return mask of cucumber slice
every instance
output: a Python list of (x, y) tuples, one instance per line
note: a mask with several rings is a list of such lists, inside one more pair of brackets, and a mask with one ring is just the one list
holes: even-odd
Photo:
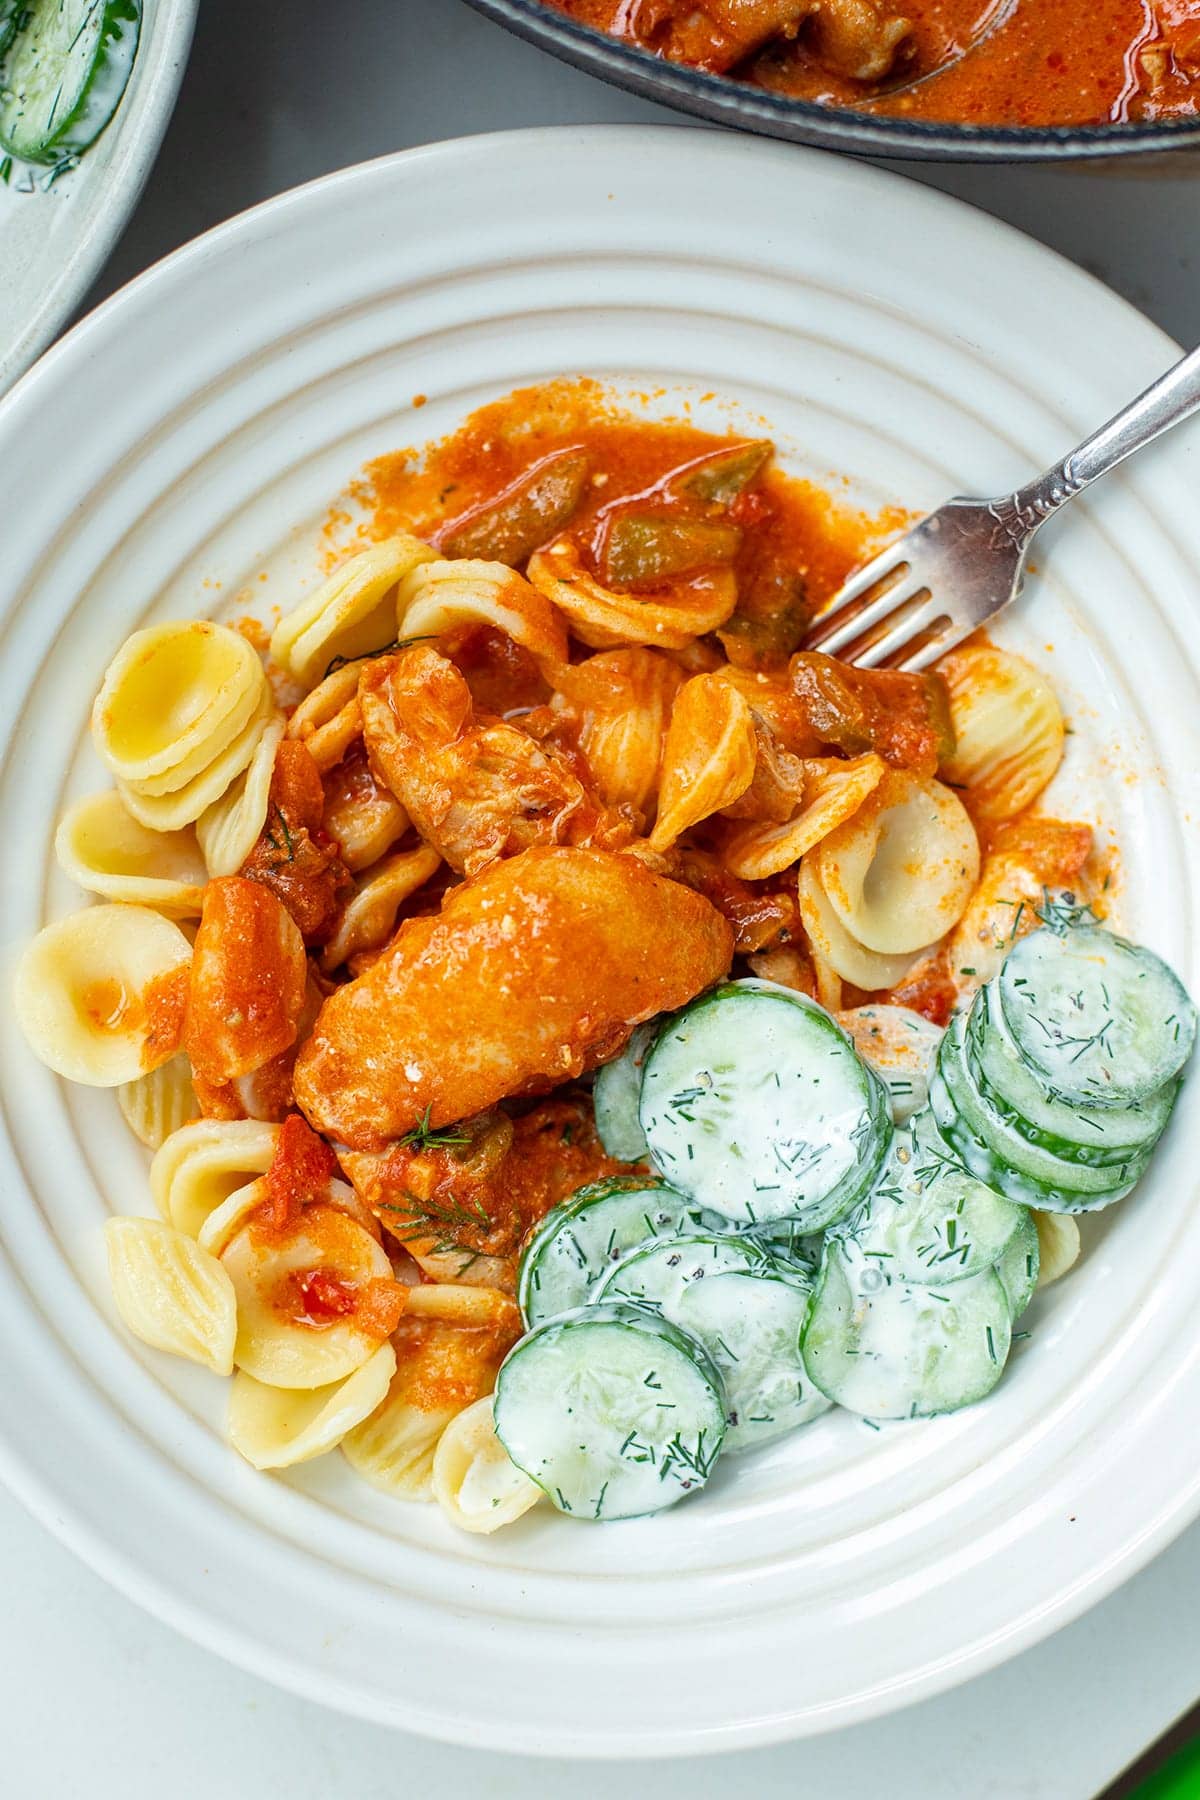
[(1037, 1286), (1040, 1270), (1040, 1244), (1034, 1215), (1024, 1208), (1021, 1224), (995, 1265), (995, 1270), (1007, 1297), (1013, 1322), (1017, 1321), (1029, 1305)]
[(912, 1418), (951, 1412), (983, 1398), (1000, 1379), (1012, 1340), (1008, 1297), (995, 1271), (987, 1270), (942, 1289), (888, 1281), (879, 1268), (829, 1243), (802, 1346), (804, 1362), (812, 1380), (833, 1402), (870, 1419)]
[(796, 1268), (802, 1276), (810, 1280), (814, 1278), (819, 1267), (824, 1245), (824, 1233), (804, 1231), (787, 1220), (770, 1225), (748, 1228), (746, 1234), (765, 1249), (776, 1262)]
[(1007, 956), (999, 977), (999, 997), (1005, 1020), (1019, 1053), (1048, 1080), (1059, 1095), (1095, 1106), (1128, 1107), (1145, 1100), (1179, 1073), (1191, 1052), (1197, 1024), (1194, 1006), (1175, 974), (1159, 957), (1096, 926), (1081, 926), (1059, 932), (1043, 928), (1022, 939)]
[(723, 1377), (727, 1405), (726, 1453), (761, 1445), (827, 1411), (830, 1403), (809, 1381), (798, 1348), (812, 1294), (812, 1282), (796, 1267), (786, 1273), (746, 1236), (697, 1234), (660, 1241), (634, 1252), (605, 1277), (595, 1296), (599, 1300), (623, 1299), (656, 1308), (666, 1318), (702, 1341)]
[(1029, 1141), (1068, 1159), (1096, 1164), (1119, 1163), (1156, 1141), (1169, 1119), (1179, 1087), (1175, 1079), (1131, 1107), (1097, 1107), (1062, 1098), (1021, 1056), (1010, 1037), (995, 985), (990, 983), (977, 997), (970, 1014), (967, 1031), (967, 1056), (978, 1086), (991, 1097)]
[(971, 1129), (963, 1118), (939, 1069), (935, 1069), (931, 1083), (930, 1106), (942, 1136), (968, 1171), (1009, 1199), (1038, 1211), (1068, 1213), (1099, 1210), (1124, 1197), (1136, 1183), (1138, 1174), (1109, 1189), (1090, 1194), (1046, 1184), (1014, 1169)]
[(513, 1462), (542, 1488), (559, 1511), (586, 1520), (614, 1520), (659, 1511), (706, 1484), (716, 1462), (725, 1433), (725, 1401), (719, 1373), (703, 1345), (648, 1308), (617, 1303), (578, 1309), (543, 1324), (513, 1347), (498, 1373), (494, 1404), (495, 1430)]
[(534, 1327), (553, 1315), (584, 1305), (598, 1282), (612, 1264), (649, 1239), (691, 1231), (707, 1220), (693, 1202), (666, 1185), (645, 1177), (612, 1179), (587, 1186), (547, 1213), (521, 1254), (518, 1282), (518, 1298), (527, 1326)]
[(727, 1400), (726, 1455), (758, 1447), (810, 1422), (830, 1409), (832, 1402), (811, 1382), (799, 1349), (811, 1302), (811, 1287), (775, 1269), (743, 1274), (729, 1272), (686, 1287), (680, 1298), (674, 1321), (707, 1346), (723, 1376)]
[(122, 98), (133, 65), (141, 26), (141, 0), (26, 0), (0, 67), (0, 148), (27, 162), (54, 164), (84, 152), (106, 128)]
[[(0, 0), (0, 58), (5, 54), (16, 33), (18, 21), (26, 10), (27, 0)], [(0, 69), (0, 80), (3, 73)]]
[(888, 1090), (893, 1122), (900, 1126), (925, 1106), (928, 1096), (928, 1082), (943, 1030), (907, 1007), (887, 1005), (872, 1005), (842, 1011), (836, 1015), (838, 1023), (848, 1032), (860, 1056), (876, 1071)]
[(882, 1163), (890, 1135), (886, 1091), (827, 1012), (803, 995), (765, 981), (725, 983), (676, 1014), (659, 1032), (644, 1066), (640, 1115), (652, 1158), (677, 1188), (725, 1218), (753, 1224), (787, 1219), (803, 1232), (821, 1229), (843, 1216), (869, 1188)]
[[(966, 1057), (966, 1017), (960, 1013), (952, 1023), (940, 1047), (931, 1098), (941, 1125), (942, 1086), (954, 1112), (969, 1133), (980, 1140), (1007, 1169), (1049, 1189), (1076, 1195), (1086, 1202), (1089, 1195), (1106, 1194), (1124, 1183), (1123, 1192), (1137, 1180), (1146, 1165), (1152, 1145), (1128, 1156), (1123, 1162), (1096, 1166), (1065, 1159), (1031, 1142), (978, 1086)], [(979, 1169), (973, 1170), (982, 1179), (988, 1179)]]
[(689, 1285), (697, 1284), (712, 1275), (731, 1272), (748, 1273), (771, 1268), (770, 1255), (749, 1236), (729, 1233), (688, 1232), (647, 1243), (632, 1251), (602, 1276), (590, 1295), (594, 1301), (619, 1300), (656, 1307), (671, 1319), (681, 1294)]
[(593, 1104), (596, 1126), (602, 1145), (609, 1155), (625, 1161), (638, 1161), (647, 1154), (648, 1148), (638, 1114), (644, 1059), (659, 1029), (656, 1021), (635, 1028), (622, 1054), (596, 1072), (593, 1090)]
[(890, 1279), (919, 1285), (945, 1286), (971, 1277), (995, 1266), (1028, 1217), (1025, 1208), (1009, 1200), (965, 1170), (938, 1131), (928, 1111), (914, 1120), (911, 1130), (899, 1131), (881, 1178), (861, 1208), (834, 1231), (838, 1239), (852, 1239), (860, 1257), (877, 1265)]

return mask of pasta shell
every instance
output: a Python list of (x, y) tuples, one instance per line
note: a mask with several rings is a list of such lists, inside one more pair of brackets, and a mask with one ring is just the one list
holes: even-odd
[(928, 1099), (929, 1078), (943, 1033), (940, 1028), (908, 1008), (895, 1005), (870, 1005), (837, 1012), (838, 1023), (849, 1033), (861, 1058), (878, 1072), (889, 1091), (893, 1121), (900, 1125), (923, 1107)]
[(572, 674), (590, 685), (592, 677), (603, 677), (604, 690), (586, 695), (580, 710), (580, 744), (601, 797), (611, 806), (628, 805), (647, 815), (657, 793), (665, 739), (673, 703), (684, 678), (681, 671), (666, 656), (641, 646), (604, 652), (573, 668)]
[(207, 871), (193, 831), (187, 830), (165, 834), (152, 831), (133, 818), (116, 790), (109, 790), (80, 799), (65, 812), (56, 832), (55, 849), (60, 868), (83, 888), (108, 900), (147, 906), (171, 918), (195, 917), (201, 910)]
[(260, 1177), (237, 1188), (208, 1214), (196, 1235), (197, 1243), (212, 1255), (219, 1258), (238, 1233), (249, 1221), (250, 1216), (267, 1198), (265, 1178)]
[(264, 687), (258, 707), (240, 733), (181, 788), (161, 795), (153, 795), (128, 782), (118, 783), (126, 808), (141, 823), (153, 831), (177, 831), (194, 822), (219, 799), (250, 763), (261, 739), (274, 714), (274, 704), (270, 689)]
[(98, 753), (119, 781), (157, 784), (157, 793), (181, 787), (210, 762), (241, 732), (259, 703), (266, 682), (262, 665), (252, 646), (236, 632), (205, 620), (158, 625), (132, 634), (110, 664), (92, 711), (92, 734)]
[(334, 659), (357, 659), (392, 644), (396, 637), (395, 589), (420, 563), (435, 560), (435, 552), (417, 538), (401, 533), (347, 558), (320, 587), (281, 619), (271, 638), (271, 657), (306, 688), (314, 687)]
[(449, 1423), (439, 1440), (433, 1458), (431, 1477), (433, 1495), (450, 1521), (460, 1529), (477, 1534), (489, 1534), (521, 1517), (544, 1497), (541, 1489), (512, 1462), (494, 1430), (493, 1398), (489, 1395), (473, 1403)]
[(948, 962), (962, 998), (996, 976), (1013, 942), (1039, 923), (1036, 909), (1042, 904), (1045, 889), (1041, 878), (1017, 857), (1002, 853), (989, 856), (983, 864), (981, 878), (950, 940)]
[(391, 1279), (391, 1265), (379, 1242), (338, 1208), (318, 1206), (306, 1208), (299, 1223), (280, 1241), (258, 1241), (246, 1226), (224, 1248), (220, 1261), (232, 1280), (237, 1299), (238, 1329), (234, 1357), (237, 1366), (269, 1386), (311, 1389), (341, 1380), (363, 1364), (378, 1346), (378, 1337), (363, 1329), (352, 1312), (319, 1327), (300, 1322), (285, 1302), (291, 1278), (319, 1270), (354, 1289), (374, 1279)]
[(898, 770), (889, 770), (849, 821), (822, 839), (813, 852), (820, 883), (829, 904), (848, 933), (869, 950), (884, 956), (911, 954), (941, 939), (961, 919), (979, 879), (979, 844), (969, 816), (956, 795), (940, 783)]
[(1037, 1232), (1039, 1249), (1038, 1290), (1050, 1285), (1066, 1274), (1079, 1258), (1081, 1244), (1079, 1227), (1075, 1218), (1068, 1214), (1053, 1214), (1036, 1211), (1032, 1214)]
[(492, 1391), (499, 1366), (513, 1338), (491, 1331), (469, 1330), (443, 1321), (404, 1319), (393, 1337), (398, 1363), (386, 1400), (368, 1420), (348, 1433), (340, 1445), (343, 1456), (363, 1478), (397, 1498), (424, 1502), (432, 1498), (432, 1469), (436, 1447), (447, 1425), (466, 1407)]
[(422, 844), (412, 850), (396, 853), (366, 873), (340, 917), (336, 933), (322, 953), (322, 966), (327, 972), (338, 968), (357, 952), (381, 946), (391, 937), (401, 905), (433, 876), (442, 860), (435, 850)]
[(89, 1086), (114, 1087), (132, 1081), (177, 1051), (183, 990), (175, 980), (191, 961), (192, 947), (178, 925), (142, 907), (106, 903), (80, 911), (45, 927), (23, 951), (15, 971), (14, 1013), (34, 1053), (60, 1076)]
[(554, 667), (567, 661), (567, 632), (551, 604), (530, 582), (502, 562), (463, 559), (430, 561), (415, 569), (401, 584), (396, 602), (400, 633), (404, 639), (439, 638), (466, 626), (481, 625), (500, 631), (529, 652), (539, 662)]
[(496, 1289), (471, 1284), (441, 1281), (415, 1287), (409, 1297), (406, 1316), (416, 1319), (432, 1319), (465, 1327), (506, 1330), (516, 1337), (522, 1331), (519, 1307), (510, 1296)]
[(128, 1329), (146, 1344), (199, 1363), (221, 1375), (231, 1374), (237, 1320), (233, 1284), (219, 1262), (186, 1236), (162, 1222), (132, 1217), (113, 1217), (106, 1222), (105, 1235), (112, 1288), (117, 1310)]
[(360, 1368), (344, 1379), (313, 1390), (281, 1389), (265, 1385), (239, 1369), (232, 1383), (228, 1421), (230, 1443), (246, 1460), (259, 1470), (288, 1467), (332, 1451), (346, 1434), (371, 1414), (384, 1400), (397, 1363), (392, 1344), (384, 1342)]
[(566, 617), (573, 635), (591, 648), (604, 649), (633, 643), (680, 650), (696, 638), (714, 630), (731, 616), (737, 604), (737, 581), (731, 569), (721, 568), (691, 580), (669, 593), (622, 593), (602, 587), (584, 567), (574, 544), (564, 537), (529, 559), (528, 578)]
[(869, 992), (892, 988), (902, 980), (913, 960), (911, 955), (880, 955), (869, 950), (848, 932), (829, 902), (821, 885), (814, 858), (810, 855), (802, 860), (798, 873), (797, 896), (801, 917), (810, 940), (819, 999), (831, 1012), (841, 1007), (840, 982), (834, 983), (824, 971), (826, 967), (835, 976)]
[(276, 752), (284, 733), (284, 721), (278, 717), (267, 724), (258, 740), (247, 768), (231, 785), (223, 796), (206, 809), (197, 820), (195, 830), (209, 876), (220, 877), (235, 874), (250, 855), (266, 821)]
[(781, 824), (755, 824), (737, 833), (727, 841), (722, 859), (731, 873), (743, 880), (763, 880), (792, 866), (827, 835), (852, 818), (881, 781), (887, 768), (883, 760), (872, 752), (848, 762), (835, 759), (806, 760), (803, 804), (791, 819)]
[(207, 1218), (236, 1190), (268, 1170), (273, 1160), (280, 1126), (255, 1120), (225, 1120), (201, 1119), (180, 1128), (166, 1139), (150, 1164), (151, 1193), (162, 1217), (188, 1236), (197, 1237)]
[(664, 748), (657, 822), (648, 842), (657, 853), (669, 848), (684, 831), (738, 799), (753, 779), (757, 749), (753, 716), (742, 694), (715, 675), (697, 675), (683, 685), (674, 703)]
[(939, 662), (938, 671), (949, 688), (951, 718), (956, 741), (955, 755), (943, 764), (945, 779), (968, 792), (972, 809), (980, 818), (992, 821), (1008, 820), (1029, 806), (1053, 779), (1063, 755), (1065, 728), (1057, 697), (1043, 674), (1023, 658), (989, 645), (974, 645), (955, 650)]
[(325, 781), (326, 800), (323, 821), (323, 829), (337, 841), (341, 860), (352, 873), (360, 873), (380, 861), (408, 830), (410, 821), (406, 811), (390, 792), (370, 776), (365, 764), (357, 761), (331, 771)]
[(118, 1105), (128, 1125), (142, 1143), (153, 1149), (159, 1149), (166, 1139), (199, 1114), (199, 1106), (192, 1082), (190, 1066), (185, 1056), (178, 1055), (134, 1081), (121, 1085), (117, 1090)]
[(287, 725), (287, 735), (304, 743), (320, 772), (325, 773), (342, 761), (351, 743), (362, 733), (362, 719), (358, 699), (360, 663), (354, 662), (342, 666), (326, 677), (296, 707)]

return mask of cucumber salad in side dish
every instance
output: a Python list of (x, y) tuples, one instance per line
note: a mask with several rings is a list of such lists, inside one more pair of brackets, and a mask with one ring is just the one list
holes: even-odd
[(1086, 911), (1051, 904), (1042, 927), (1021, 939), (944, 1033), (900, 1006), (863, 1007), (836, 1019), (812, 998), (762, 979), (729, 980), (635, 1032), (622, 1054), (597, 1072), (594, 1111), (606, 1150), (649, 1171), (593, 1183), (552, 1209), (524, 1247), (518, 1294), (527, 1330), (500, 1368), (493, 1404), (495, 1432), (511, 1460), (563, 1514), (611, 1521), (661, 1510), (703, 1486), (721, 1457), (755, 1449), (838, 1406), (873, 1422), (946, 1414), (982, 1400), (1001, 1379), (1016, 1327), (1038, 1284), (1061, 1274), (1078, 1253), (1076, 1214), (1112, 1205), (1136, 1185), (1168, 1120), (1195, 1037), (1196, 1010), (1173, 972), (1156, 956), (1101, 928)]
[(107, 127), (121, 102), (133, 65), (140, 33), (143, 0), (0, 0), (0, 181), (14, 186), (14, 164), (27, 164), (59, 173), (73, 166)]

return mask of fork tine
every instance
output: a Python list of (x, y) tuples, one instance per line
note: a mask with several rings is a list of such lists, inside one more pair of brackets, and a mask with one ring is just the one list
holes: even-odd
[(885, 664), (939, 617), (939, 609), (928, 587), (923, 587), (912, 594), (893, 624), (881, 635), (855, 652), (849, 659), (859, 668), (875, 668)]
[(822, 626), (834, 622), (845, 609), (891, 575), (902, 574), (906, 561), (898, 542), (893, 542), (849, 576), (831, 603), (821, 615), (815, 625)]
[(880, 592), (877, 597), (856, 610), (842, 605), (840, 598), (833, 616), (828, 613), (821, 616), (805, 640), (804, 648), (836, 656), (849, 644), (878, 626), (922, 591), (922, 582), (902, 565), (896, 566), (895, 571), (900, 578)]
[(919, 673), (928, 668), (967, 636), (974, 627), (969, 624), (959, 624), (947, 618), (945, 630), (935, 633), (928, 643), (924, 644), (912, 654), (894, 665), (898, 669), (905, 672)]

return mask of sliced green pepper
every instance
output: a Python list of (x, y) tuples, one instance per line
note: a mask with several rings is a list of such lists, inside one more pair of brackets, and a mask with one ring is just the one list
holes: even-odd
[(743, 541), (740, 529), (729, 523), (633, 513), (618, 513), (608, 528), (604, 552), (605, 578), (613, 587), (626, 588), (649, 584), (702, 567), (733, 562)]
[(769, 440), (756, 440), (740, 444), (717, 453), (683, 473), (673, 485), (678, 493), (726, 506), (749, 486), (774, 454), (774, 444)]
[(452, 525), (440, 539), (440, 548), (450, 558), (480, 558), (517, 566), (552, 538), (566, 524), (578, 505), (591, 468), (587, 453), (579, 448), (555, 453), (528, 470), (495, 499)]

